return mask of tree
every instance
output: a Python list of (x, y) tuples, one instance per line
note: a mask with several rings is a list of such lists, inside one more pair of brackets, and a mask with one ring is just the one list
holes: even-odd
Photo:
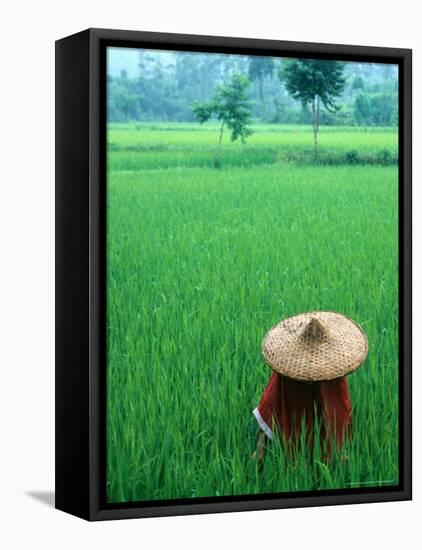
[(356, 99), (354, 103), (354, 115), (357, 122), (361, 125), (386, 126), (392, 126), (397, 125), (398, 119), (398, 106), (397, 93), (376, 93), (374, 94), (360, 94)]
[(353, 108), (354, 110), (354, 115), (356, 120), (359, 125), (367, 125), (371, 123), (371, 107), (370, 102), (367, 95), (361, 93), (355, 100)]
[(355, 76), (352, 83), (352, 89), (355, 90), (363, 90), (365, 87), (364, 81), (362, 77), (360, 76)]
[(264, 99), (264, 91), (263, 87), (265, 78), (269, 78), (272, 77), (274, 69), (274, 62), (273, 58), (265, 56), (251, 56), (249, 60), (248, 72), (250, 80), (258, 82), (259, 95), (261, 102), (264, 114), (266, 110), (266, 105)]
[(340, 96), (344, 89), (345, 83), (344, 70), (345, 66), (344, 62), (334, 61), (299, 59), (294, 59), (285, 63), (281, 69), (279, 77), (284, 83), (287, 90), (292, 97), (301, 101), (304, 106), (311, 106), (312, 116), (312, 123), (314, 139), (314, 156), (317, 157), (318, 138), (320, 110), (321, 101), (326, 110), (333, 113), (339, 109), (335, 101)]
[(239, 73), (235, 73), (228, 84), (222, 84), (217, 87), (212, 99), (204, 102), (199, 102), (193, 105), (192, 110), (195, 117), (200, 124), (204, 123), (214, 116), (221, 122), (218, 145), (221, 150), (222, 141), (225, 125), (231, 130), (231, 140), (236, 141), (239, 137), (243, 144), (252, 131), (247, 127), (251, 120), (251, 113), (252, 105), (246, 93), (250, 83), (249, 79), (245, 76)]

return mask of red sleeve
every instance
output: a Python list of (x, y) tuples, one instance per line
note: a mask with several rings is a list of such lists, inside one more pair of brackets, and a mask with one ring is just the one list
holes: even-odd
[(262, 431), (272, 440), (273, 434), (272, 428), (273, 426), (273, 418), (276, 414), (277, 407), (280, 401), (280, 392), (279, 373), (273, 372), (259, 402), (258, 406), (254, 409), (253, 413)]

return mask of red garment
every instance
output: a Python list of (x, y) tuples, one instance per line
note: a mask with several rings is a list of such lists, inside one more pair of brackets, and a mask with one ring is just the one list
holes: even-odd
[[(307, 440), (308, 445), (312, 446), (314, 437), (314, 429), (315, 413), (321, 420), (321, 439), (324, 440), (329, 435), (337, 440), (338, 447), (342, 444), (346, 436), (350, 434), (352, 419), (350, 398), (346, 379), (342, 377), (334, 380), (308, 383), (291, 379), (277, 373), (273, 372), (267, 385), (257, 408), (253, 411), (260, 427), (269, 438), (273, 439), (273, 428), (277, 426), (278, 430), (283, 434), (286, 442), (296, 442), (300, 435), (303, 418), (306, 426)], [(329, 437), (327, 443), (329, 451)]]

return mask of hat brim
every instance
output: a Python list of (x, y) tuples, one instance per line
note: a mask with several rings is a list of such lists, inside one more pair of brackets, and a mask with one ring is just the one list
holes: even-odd
[[(368, 342), (365, 333), (357, 323), (345, 315), (329, 311), (319, 311), (299, 314), (282, 321), (269, 330), (262, 343), (262, 351), (265, 361), (273, 370), (290, 378), (309, 382), (335, 379), (351, 373), (361, 366), (368, 353)], [(326, 330), (321, 341), (307, 341), (300, 337), (310, 320), (317, 319)]]

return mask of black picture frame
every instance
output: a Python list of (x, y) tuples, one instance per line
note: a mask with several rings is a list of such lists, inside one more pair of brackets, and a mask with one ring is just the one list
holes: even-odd
[[(313, 506), (407, 500), (412, 497), (411, 425), (411, 180), (412, 52), (407, 49), (310, 43), (98, 29), (89, 29), (56, 42), (56, 508), (88, 520), (100, 520)], [(304, 57), (387, 63), (397, 63), (399, 67), (399, 352), (400, 377), (399, 386), (400, 481), (397, 487), (355, 489), (294, 493), (115, 504), (107, 504), (105, 500), (105, 182), (105, 50), (106, 46), (115, 46), (279, 56)]]

